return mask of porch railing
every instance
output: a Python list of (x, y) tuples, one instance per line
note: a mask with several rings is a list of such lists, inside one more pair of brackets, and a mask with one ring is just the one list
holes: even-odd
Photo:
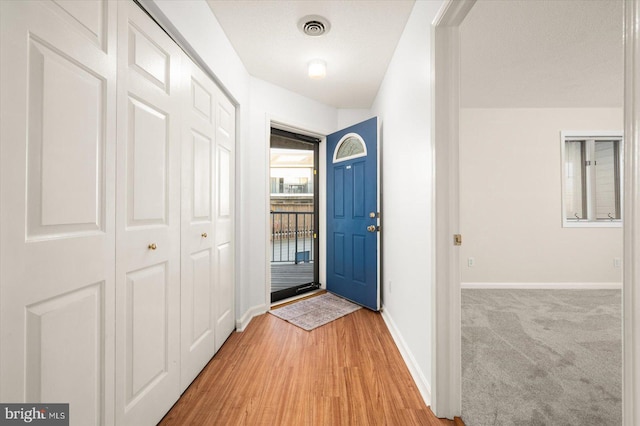
[(270, 216), (271, 226), (271, 262), (305, 263), (314, 261), (314, 243), (313, 239), (314, 229), (314, 212), (276, 212), (272, 211)]

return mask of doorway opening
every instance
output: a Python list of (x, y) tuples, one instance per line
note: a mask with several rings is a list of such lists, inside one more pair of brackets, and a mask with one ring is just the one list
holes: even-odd
[[(474, 1), (460, 2), (452, 2), (435, 29), (436, 62), (435, 107), (435, 154), (438, 172), (436, 194), (440, 194), (436, 204), (436, 218), (437, 223), (436, 240), (437, 251), (436, 270), (438, 275), (433, 306), (436, 311), (436, 330), (434, 334), (435, 359), (432, 382), (434, 412), (440, 417), (445, 417), (446, 412), (460, 413), (459, 401), (461, 379), (459, 373), (465, 369), (460, 367), (460, 333), (455, 330), (460, 330), (460, 266), (461, 249), (450, 245), (451, 234), (464, 230), (465, 234), (465, 241), (469, 240), (466, 228), (458, 223), (459, 167), (459, 136), (460, 107), (459, 102), (462, 97), (459, 92), (460, 66), (460, 24)], [(502, 122), (523, 131), (514, 120), (499, 120), (490, 117), (493, 122)], [(464, 263), (464, 269), (479, 266), (472, 257)], [(625, 91), (626, 107), (633, 104), (631, 91)], [(624, 119), (628, 130), (632, 115), (627, 111)], [(625, 290), (631, 286), (629, 276), (624, 277)], [(631, 258), (627, 250), (631, 245), (624, 247), (624, 256), (626, 260)], [(623, 404), (630, 400), (625, 388), (623, 395)], [(470, 130), (465, 130), (476, 142), (477, 134)], [(626, 238), (632, 239), (625, 223), (624, 234)], [(634, 65), (630, 65), (625, 71), (628, 78)], [(630, 193), (629, 185), (625, 181), (625, 192)], [(625, 142), (625, 150), (633, 144), (629, 142)], [(492, 92), (491, 99), (501, 99)], [(497, 112), (498, 108), (494, 105), (490, 112)], [(504, 133), (497, 131), (493, 134), (504, 136)], [(623, 382), (628, 378), (634, 375), (625, 375)], [(561, 132), (557, 125), (556, 136)], [(626, 218), (632, 220), (632, 215), (625, 215)], [(540, 129), (535, 129), (538, 134), (542, 133)], [(519, 173), (523, 174), (523, 169), (519, 168)], [(632, 60), (624, 63), (634, 64)], [(502, 269), (493, 267), (493, 271)], [(522, 75), (517, 76), (522, 82)], [(632, 334), (625, 333), (625, 338)], [(630, 14), (625, 12), (628, 20)], [(481, 109), (474, 105), (476, 111)], [(481, 162), (486, 169), (487, 164)], [(475, 149), (481, 148), (474, 144)], [(476, 116), (474, 122), (479, 122)], [(491, 15), (485, 12), (484, 16)], [(474, 157), (467, 154), (468, 158)], [(489, 118), (483, 121), (489, 122)]]
[(305, 293), (319, 288), (319, 246), (318, 233), (319, 225), (318, 202), (318, 181), (319, 147), (320, 139), (271, 127), (270, 144), (270, 249), (271, 285), (271, 303)]

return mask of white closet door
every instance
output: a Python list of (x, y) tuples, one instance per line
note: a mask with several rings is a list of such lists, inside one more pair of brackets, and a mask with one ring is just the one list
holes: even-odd
[(121, 425), (150, 425), (158, 422), (179, 396), (180, 363), (180, 315), (180, 140), (181, 123), (180, 64), (181, 52), (172, 40), (133, 2), (118, 2), (118, 106), (116, 225), (117, 240), (116, 261), (116, 424)]
[(116, 64), (115, 3), (96, 1), (0, 1), (0, 80), (1, 107), (0, 178), (1, 245), (0, 250), (0, 402), (70, 403), (71, 426), (114, 424), (113, 376), (105, 373), (114, 369), (114, 271), (115, 233), (114, 226), (115, 136)]
[(212, 80), (189, 60), (184, 60), (184, 84), (187, 88), (183, 113), (182, 154), (182, 223), (181, 316), (181, 389), (185, 389), (215, 354), (215, 315), (213, 279), (215, 274), (214, 265), (214, 244), (215, 238), (213, 222), (214, 209), (215, 161), (215, 101), (216, 87)]
[(220, 90), (216, 88), (217, 93), (215, 106), (216, 126), (216, 169), (214, 190), (215, 244), (214, 256), (215, 262), (214, 292), (216, 301), (215, 316), (216, 352), (235, 329), (235, 270), (234, 249), (235, 161), (235, 109), (229, 99), (224, 96)]

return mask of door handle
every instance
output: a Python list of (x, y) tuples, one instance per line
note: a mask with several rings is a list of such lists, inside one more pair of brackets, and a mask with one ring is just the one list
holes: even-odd
[(373, 232), (371, 233), (379, 231), (379, 226), (371, 225), (370, 224), (367, 228), (367, 232)]
[(205, 232), (201, 234), (202, 239), (203, 238), (207, 238), (207, 236), (208, 236), (206, 232)]
[(152, 243), (148, 245), (148, 249), (152, 250), (156, 250), (157, 246), (155, 243)]

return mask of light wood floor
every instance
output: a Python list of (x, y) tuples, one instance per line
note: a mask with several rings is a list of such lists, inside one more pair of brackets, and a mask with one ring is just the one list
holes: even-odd
[(256, 317), (243, 333), (234, 333), (162, 421), (159, 425), (296, 425), (462, 425), (460, 420), (452, 421), (437, 419), (423, 401), (380, 315), (365, 309), (360, 309), (352, 314), (309, 332), (303, 330), (269, 314)]

